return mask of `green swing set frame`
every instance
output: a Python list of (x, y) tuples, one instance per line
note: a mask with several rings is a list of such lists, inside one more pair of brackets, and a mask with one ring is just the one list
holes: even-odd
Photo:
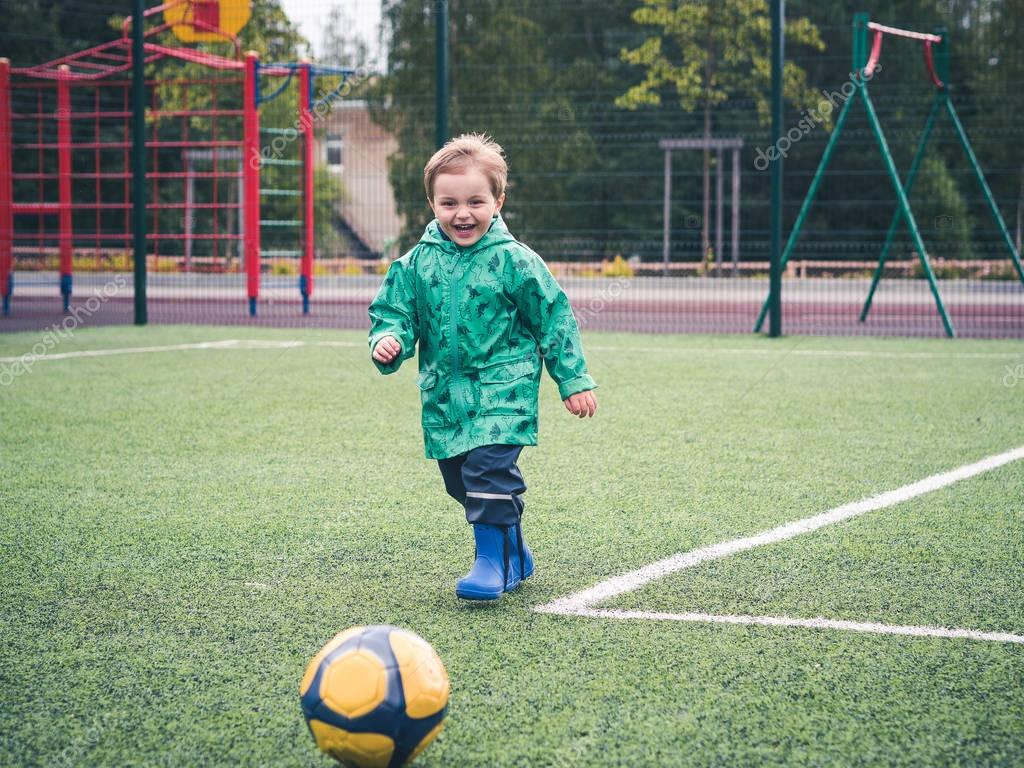
[[(948, 115), (1011, 257), (1019, 279), (1024, 285), (1024, 270), (1018, 253), (949, 95), (949, 52), (948, 35), (939, 27), (933, 35), (889, 27), (871, 22), (868, 13), (856, 13), (853, 22), (853, 92), (844, 103), (780, 259), (783, 268), (788, 262), (837, 144), (847, 117), (859, 94), (864, 104), (872, 132), (876, 139), (890, 180), (897, 196), (897, 203), (859, 321), (866, 320), (898, 226), (905, 219), (947, 336), (954, 337), (955, 331), (942, 299), (909, 199), (917, 172), (938, 114), (944, 109)], [(901, 183), (893, 158), (868, 91), (868, 83), (878, 63), (885, 34), (922, 41), (925, 63), (935, 89), (935, 96), (905, 182)], [(770, 297), (765, 300), (753, 331), (760, 332), (769, 308)], [(874, 35), (870, 53), (868, 49), (869, 31)]]

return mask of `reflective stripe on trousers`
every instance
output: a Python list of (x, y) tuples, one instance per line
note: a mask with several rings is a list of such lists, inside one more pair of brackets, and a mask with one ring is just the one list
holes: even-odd
[(496, 444), (477, 447), (463, 454), (437, 461), (448, 493), (466, 508), (467, 522), (503, 526), (510, 526), (518, 523), (524, 508), (523, 494), (527, 488), (516, 462), (524, 446)]

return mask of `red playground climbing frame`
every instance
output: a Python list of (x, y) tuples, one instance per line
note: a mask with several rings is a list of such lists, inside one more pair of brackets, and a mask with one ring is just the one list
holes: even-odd
[[(316, 67), (310, 63), (261, 65), (255, 51), (242, 55), (237, 37), (224, 36), (235, 47), (233, 59), (191, 48), (163, 44), (171, 25), (153, 22), (145, 32), (147, 74), (147, 269), (158, 272), (246, 273), (245, 290), (249, 313), (256, 313), (261, 272), (267, 268), (261, 250), (261, 227), (281, 225), (280, 219), (261, 218), (285, 194), (296, 198), (294, 229), (285, 233), (295, 247), (286, 253), (298, 263), (303, 311), (308, 313), (313, 284), (313, 127), (313, 81), (319, 73), (347, 78), (349, 71)], [(0, 57), (0, 291), (5, 315), (10, 313), (14, 270), (57, 272), (57, 286), (67, 312), (76, 270), (130, 271), (131, 234), (131, 19), (116, 40), (39, 65), (18, 68)], [(274, 160), (264, 148), (266, 133), (276, 130), (260, 126), (261, 78), (280, 94), (293, 76), (298, 76), (290, 132), (298, 147), (287, 189), (261, 190), (261, 168)], [(147, 19), (191, 0), (176, 0), (146, 11)]]

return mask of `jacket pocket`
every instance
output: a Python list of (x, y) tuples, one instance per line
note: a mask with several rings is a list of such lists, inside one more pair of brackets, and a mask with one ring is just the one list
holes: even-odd
[(427, 391), (431, 389), (436, 385), (438, 377), (436, 373), (431, 371), (420, 372), (416, 382), (421, 391)]
[(446, 389), (438, 386), (439, 377), (435, 371), (425, 371), (420, 373), (416, 381), (421, 393), (422, 414), (421, 421), (423, 426), (443, 426), (446, 422), (446, 410), (442, 401), (446, 399), (444, 395)]
[(523, 360), (506, 361), (490, 364), (479, 369), (479, 377), (482, 384), (500, 384), (510, 382), (528, 376), (532, 376), (536, 368), (532, 358)]
[(502, 414), (526, 416), (535, 414), (538, 382), (537, 376), (538, 368), (534, 359), (494, 362), (480, 369), (478, 373), (480, 388), (481, 411), (486, 414)]

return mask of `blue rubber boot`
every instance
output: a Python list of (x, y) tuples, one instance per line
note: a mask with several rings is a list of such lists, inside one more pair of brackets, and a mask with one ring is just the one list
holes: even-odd
[[(531, 552), (524, 539), (522, 534), (521, 525), (516, 525), (513, 530), (513, 534), (516, 538), (515, 544), (516, 544), (518, 551), (514, 553), (518, 555), (521, 559), (522, 580), (524, 580), (533, 574), (534, 570), (534, 560)], [(517, 566), (520, 560), (517, 559)]]
[(526, 547), (519, 526), (494, 526), (477, 523), (473, 525), (476, 547), (475, 561), (469, 573), (457, 582), (456, 591), (457, 597), (473, 600), (495, 600), (503, 593), (515, 589), (524, 578), (532, 574), (534, 567), (532, 555)]

